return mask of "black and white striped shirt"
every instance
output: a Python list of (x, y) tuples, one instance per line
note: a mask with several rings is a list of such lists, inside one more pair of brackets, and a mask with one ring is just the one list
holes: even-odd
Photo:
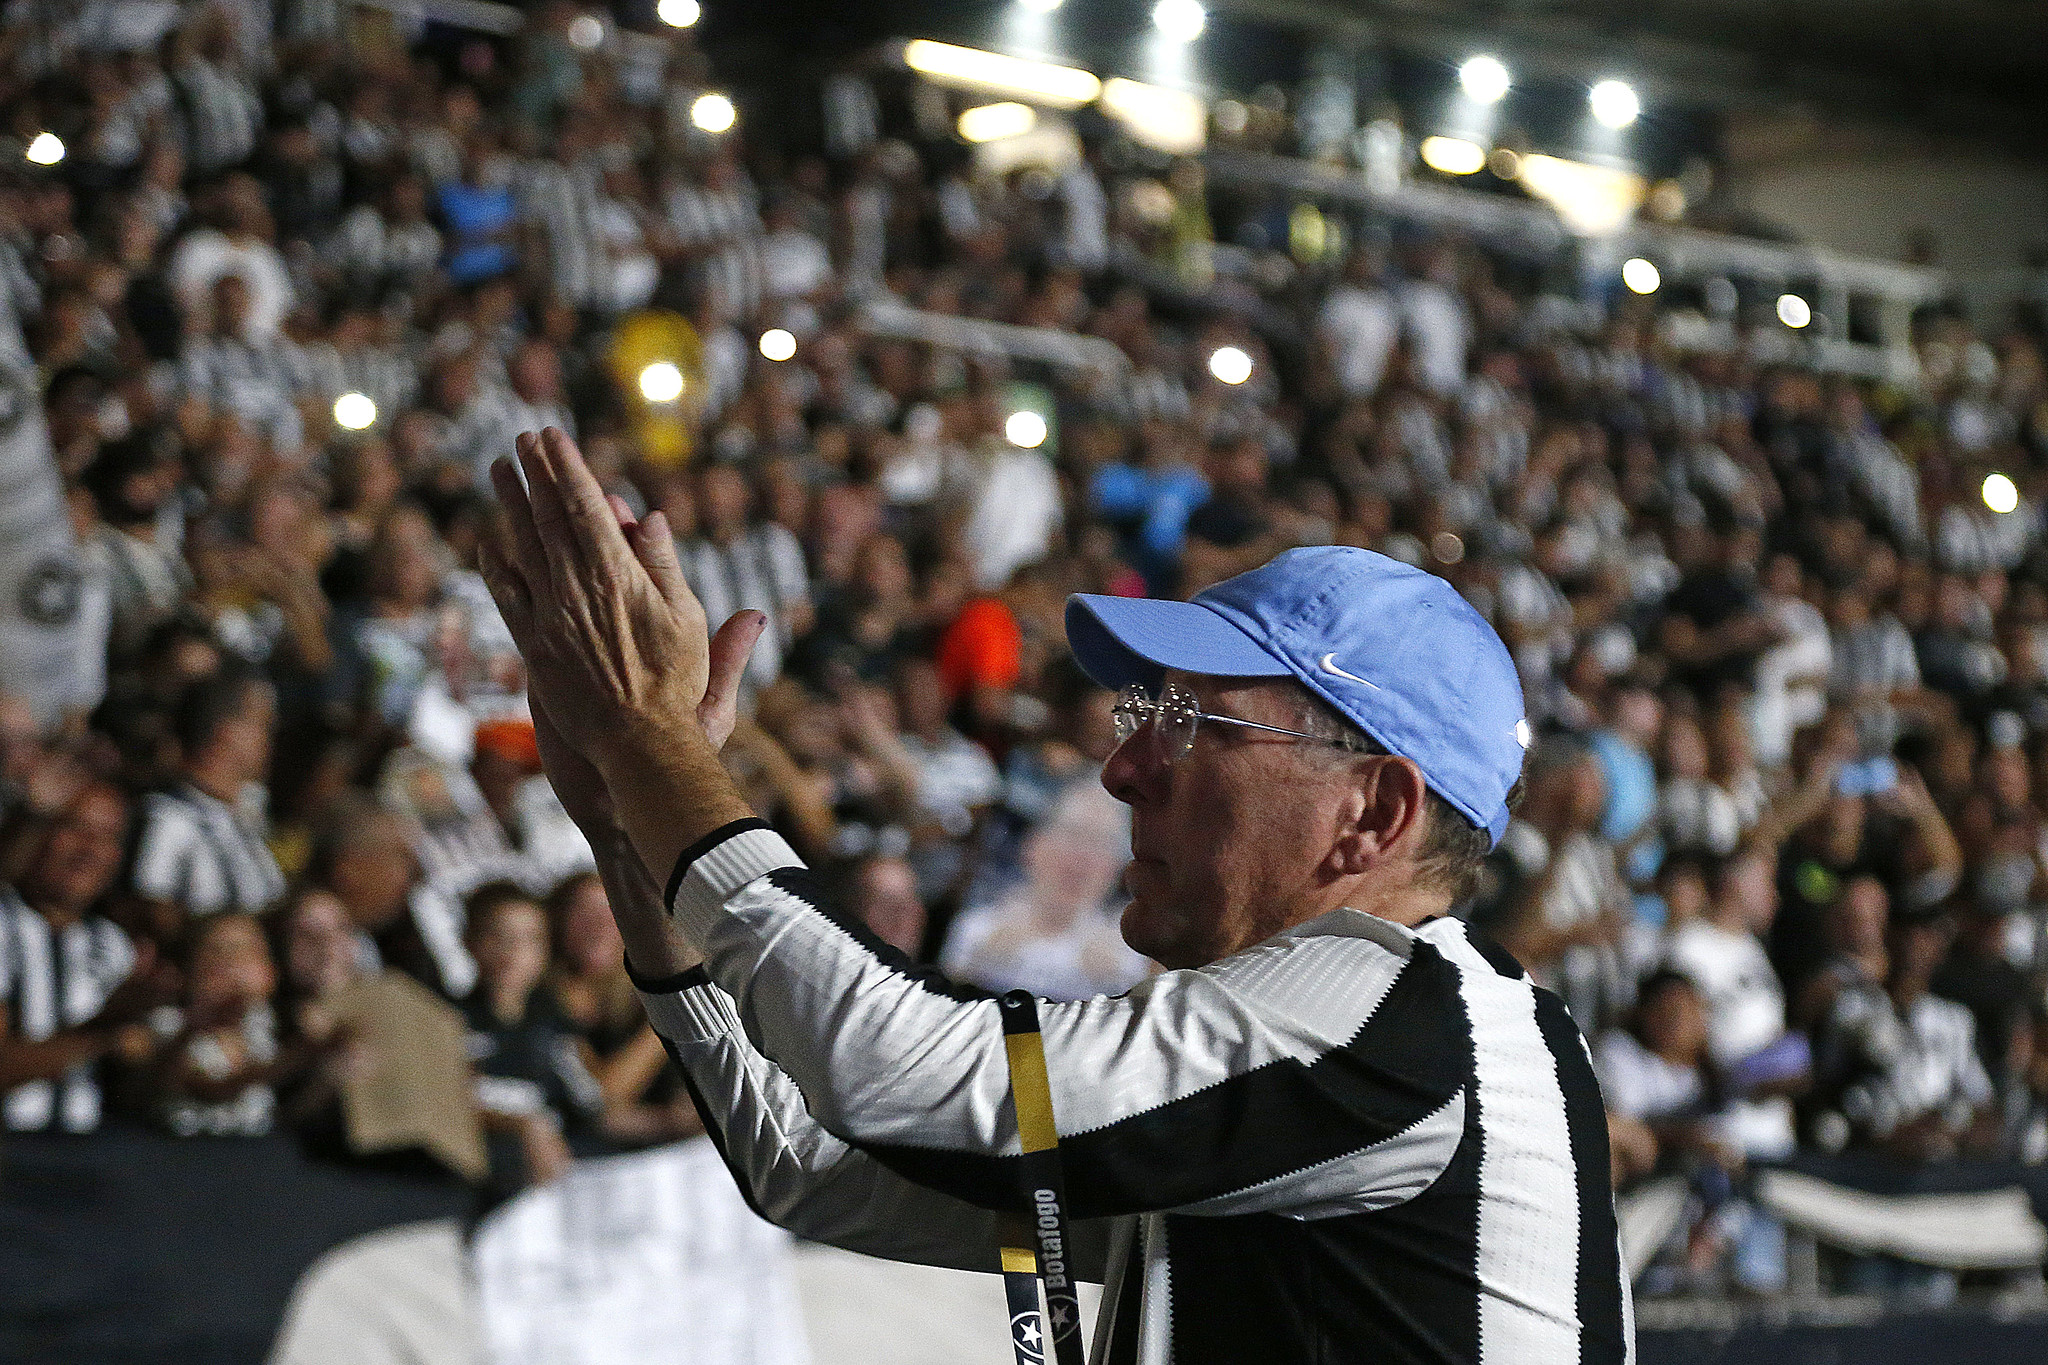
[[(1632, 1313), (1619, 1262), (1603, 1105), (1585, 1045), (1560, 1001), (1446, 917), (1412, 929), (1343, 908), (1202, 969), (1168, 972), (1119, 997), (1040, 1006), (1081, 1275), (1106, 1281), (1093, 1358), (1104, 1362), (1517, 1362), (1630, 1362)], [(643, 997), (742, 1190), (765, 1216), (810, 1238), (897, 1260), (995, 1270), (995, 1213), (1028, 1208), (999, 1014), (993, 999), (913, 968), (820, 898), (810, 872), (760, 821), (741, 821), (686, 852), (667, 897), (674, 920), (707, 951), (707, 967), (643, 988)]]
[[(90, 1022), (134, 966), (134, 949), (122, 931), (106, 918), (91, 914), (59, 930), (22, 900), (12, 887), (0, 886), (0, 1008), (4, 1006), (11, 1036), (33, 1043)], [(100, 1125), (101, 1094), (93, 1063), (78, 1063), (58, 1078), (27, 1081), (0, 1095), (0, 1117), (8, 1131), (91, 1132)]]
[(264, 840), (229, 806), (186, 782), (145, 798), (143, 824), (133, 871), (134, 890), (146, 898), (176, 903), (195, 916), (230, 910), (261, 912), (279, 900), (286, 889), (283, 875)]
[(719, 625), (743, 608), (763, 611), (769, 623), (747, 664), (746, 679), (751, 688), (766, 687), (780, 675), (784, 655), (792, 642), (793, 616), (810, 601), (806, 566), (801, 546), (786, 528), (777, 523), (763, 522), (750, 527), (724, 545), (697, 536), (678, 542), (678, 558), (685, 577), (704, 608), (708, 620)]
[(705, 279), (719, 290), (728, 317), (750, 318), (760, 305), (764, 290), (760, 255), (762, 223), (752, 195), (742, 188), (715, 189), (698, 183), (683, 182), (671, 187), (664, 205), (668, 219), (683, 245), (704, 251), (702, 266)]

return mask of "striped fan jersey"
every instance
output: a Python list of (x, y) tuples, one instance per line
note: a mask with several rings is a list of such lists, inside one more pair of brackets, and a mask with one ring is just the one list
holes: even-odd
[[(1073, 1228), (1070, 1262), (1079, 1277), (1106, 1284), (1091, 1359), (1109, 1364), (1509, 1362), (1519, 1365), (1631, 1363), (1634, 1324), (1618, 1251), (1604, 1110), (1586, 1047), (1560, 1001), (1448, 917), (1411, 928), (1342, 908), (1202, 969), (1165, 972), (1122, 996), (1039, 1006)], [(704, 966), (668, 981), (640, 983), (644, 1001), (742, 1192), (763, 1216), (807, 1238), (895, 1260), (997, 1271), (997, 1212), (1029, 1209), (997, 1002), (910, 963), (829, 904), (789, 845), (758, 821), (739, 821), (684, 852), (667, 891), (669, 914), (706, 955)], [(607, 881), (659, 895), (628, 850), (611, 849)]]

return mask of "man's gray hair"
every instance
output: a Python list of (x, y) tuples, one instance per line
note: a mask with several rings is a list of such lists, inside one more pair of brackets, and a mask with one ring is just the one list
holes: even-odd
[[(1433, 789), (1426, 788), (1424, 807), (1426, 826), (1416, 862), (1420, 879), (1448, 893), (1453, 907), (1469, 898), (1492, 846), (1488, 830), (1473, 823)], [(1283, 680), (1297, 706), (1298, 729), (1359, 754), (1386, 755), (1390, 751), (1298, 681)], [(1522, 787), (1519, 781), (1509, 795), (1510, 808), (1518, 801)]]

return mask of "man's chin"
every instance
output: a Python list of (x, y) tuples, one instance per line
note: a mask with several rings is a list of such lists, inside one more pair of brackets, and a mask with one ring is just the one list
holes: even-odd
[(1148, 906), (1142, 897), (1134, 896), (1123, 912), (1120, 922), (1121, 935), (1127, 945), (1135, 951), (1169, 969), (1176, 969), (1201, 964), (1189, 961), (1185, 946), (1171, 921)]

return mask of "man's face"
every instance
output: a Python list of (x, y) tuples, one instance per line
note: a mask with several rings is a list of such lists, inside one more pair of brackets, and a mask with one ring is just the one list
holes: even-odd
[(92, 787), (83, 792), (52, 826), (41, 853), (23, 879), (31, 901), (82, 910), (107, 891), (121, 863), (126, 831), (126, 804), (115, 792), (103, 787)]
[[(1289, 911), (1326, 882), (1321, 870), (1343, 821), (1346, 797), (1353, 785), (1343, 763), (1329, 761), (1305, 741), (1204, 722), (1188, 752), (1170, 766), (1162, 762), (1149, 725), (1117, 748), (1104, 766), (1103, 786), (1132, 809), (1132, 862), (1125, 877), (1132, 899), (1122, 918), (1122, 934), (1131, 947), (1170, 968), (1200, 967), (1263, 940), (1293, 922)], [(1301, 717), (1282, 689), (1267, 680), (1214, 678), (1168, 672), (1167, 680), (1194, 694), (1202, 711), (1293, 729), (1301, 728)]]
[(213, 743), (231, 753), (233, 770), (244, 782), (258, 781), (266, 776), (270, 758), (272, 729), (275, 721), (275, 699), (268, 685), (252, 685), (247, 688), (243, 706), (238, 714), (224, 723), (216, 733)]

